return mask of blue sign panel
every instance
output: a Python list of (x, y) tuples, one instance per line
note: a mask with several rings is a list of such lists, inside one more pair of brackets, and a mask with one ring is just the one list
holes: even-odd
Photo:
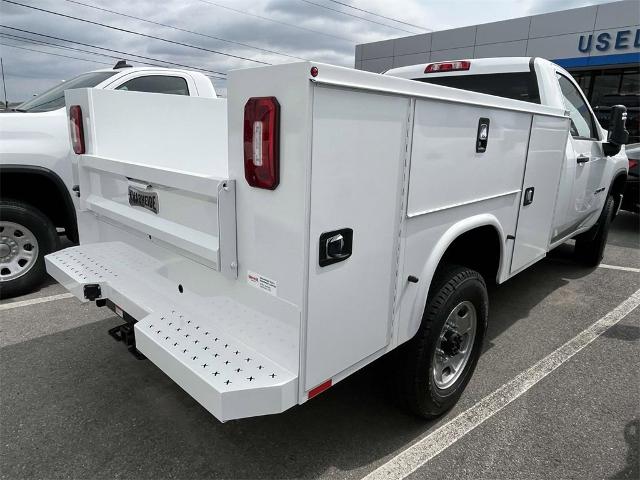
[(640, 52), (632, 52), (630, 53), (595, 56), (587, 56), (571, 58), (558, 59), (554, 59), (553, 62), (565, 68), (595, 66), (608, 65), (635, 64), (640, 63)]

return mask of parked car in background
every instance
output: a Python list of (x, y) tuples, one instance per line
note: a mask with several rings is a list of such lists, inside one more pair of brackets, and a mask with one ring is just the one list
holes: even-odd
[(102, 69), (85, 73), (58, 85), (15, 108), (13, 112), (0, 112), (0, 298), (10, 297), (30, 291), (41, 283), (46, 275), (43, 256), (58, 249), (60, 232), (64, 232), (73, 243), (78, 241), (74, 198), (77, 192), (72, 191), (79, 181), (73, 178), (69, 154), (71, 149), (65, 111), (64, 90), (79, 88), (91, 88), (109, 90), (121, 90), (216, 98), (214, 86), (204, 74), (193, 71), (155, 67), (133, 67), (120, 60), (113, 69)]

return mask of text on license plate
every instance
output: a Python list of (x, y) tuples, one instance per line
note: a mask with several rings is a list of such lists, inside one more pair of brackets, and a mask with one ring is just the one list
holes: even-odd
[(157, 214), (159, 210), (158, 200), (158, 196), (156, 192), (149, 191), (130, 186), (129, 185), (128, 190), (129, 205), (133, 206), (137, 206), (142, 207), (151, 211)]

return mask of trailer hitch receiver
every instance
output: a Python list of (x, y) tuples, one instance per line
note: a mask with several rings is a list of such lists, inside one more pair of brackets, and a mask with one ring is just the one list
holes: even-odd
[(136, 348), (134, 325), (138, 322), (130, 315), (118, 307), (110, 300), (106, 298), (106, 306), (115, 313), (120, 316), (125, 320), (125, 323), (112, 328), (108, 330), (109, 335), (117, 341), (123, 342), (126, 346), (129, 352), (135, 357), (140, 360), (143, 360), (147, 358)]
[(93, 301), (101, 297), (101, 288), (99, 284), (88, 284), (84, 286), (83, 291), (85, 299), (90, 300), (88, 301)]

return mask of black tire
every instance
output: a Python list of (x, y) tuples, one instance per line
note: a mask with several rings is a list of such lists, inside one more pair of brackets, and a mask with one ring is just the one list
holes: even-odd
[(0, 204), (0, 222), (9, 222), (23, 226), (32, 232), (37, 242), (37, 257), (31, 267), (18, 277), (9, 280), (3, 279), (3, 275), (8, 278), (7, 263), (2, 263), (0, 258), (0, 298), (14, 297), (31, 291), (41, 284), (46, 277), (46, 272), (44, 256), (56, 250), (58, 246), (58, 236), (55, 227), (49, 218), (32, 206), (23, 202), (5, 199), (1, 199)]
[[(482, 350), (482, 345), (486, 331), (488, 314), (488, 297), (485, 281), (479, 273), (469, 268), (458, 266), (446, 266), (436, 273), (423, 316), (421, 325), (416, 335), (404, 346), (400, 356), (401, 362), (401, 390), (407, 407), (414, 413), (425, 418), (435, 418), (450, 410), (456, 403), (463, 392), (473, 373)], [(471, 355), (457, 380), (449, 388), (441, 389), (435, 384), (433, 370), (433, 360), (440, 333), (449, 315), (464, 300), (471, 302), (476, 309), (477, 321), (476, 333), (472, 348)]]
[(615, 210), (615, 202), (613, 196), (609, 195), (606, 200), (597, 223), (588, 231), (576, 237), (575, 250), (575, 254), (577, 259), (586, 266), (593, 267), (597, 267), (600, 263), (603, 257), (604, 251), (606, 245), (611, 222), (614, 216)]

